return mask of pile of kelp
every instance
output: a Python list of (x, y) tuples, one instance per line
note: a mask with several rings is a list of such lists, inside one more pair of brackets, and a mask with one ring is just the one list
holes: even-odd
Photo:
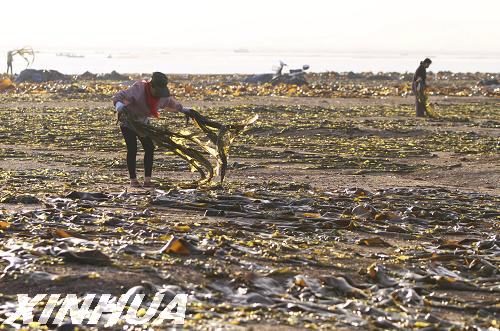
[[(65, 196), (44, 198), (42, 208), (2, 214), (0, 218), (0, 263), (5, 294), (0, 297), (0, 320), (15, 310), (15, 290), (43, 291), (49, 289), (58, 293), (123, 293), (127, 291), (144, 294), (148, 303), (158, 290), (172, 297), (177, 293), (189, 293), (186, 327), (198, 329), (279, 324), (313, 329), (338, 328), (453, 330), (492, 330), (498, 327), (500, 276), (498, 265), (500, 242), (498, 236), (499, 198), (485, 194), (467, 193), (439, 188), (392, 188), (373, 192), (360, 188), (350, 188), (333, 192), (319, 191), (300, 183), (269, 183), (263, 186), (217, 190), (170, 189), (149, 194), (73, 192)], [(39, 316), (42, 308), (35, 307), (35, 316)], [(183, 211), (183, 219), (177, 218), (179, 209)]]
[[(268, 83), (256, 84), (244, 83), (245, 76), (233, 75), (219, 75), (215, 76), (205, 75), (174, 76), (170, 85), (170, 89), (175, 97), (185, 99), (214, 100), (238, 97), (257, 96), (323, 97), (328, 98), (379, 98), (393, 96), (406, 96), (411, 94), (411, 78), (404, 74), (390, 75), (376, 75), (354, 74), (336, 75), (331, 73), (311, 74), (310, 84), (299, 86), (292, 84), (274, 84)], [(26, 82), (15, 84), (6, 80), (0, 82), (0, 100), (7, 97), (11, 100), (28, 100), (30, 95), (34, 95), (42, 99), (51, 99), (66, 98), (76, 100), (106, 100), (119, 91), (131, 85), (132, 81), (119, 79), (105, 81), (97, 79), (84, 80), (52, 81), (38, 83), (32, 82)], [(469, 76), (463, 75), (429, 75), (429, 90), (432, 95), (453, 96), (477, 96), (498, 97), (500, 93), (500, 85), (481, 83), (492, 81), (491, 74)]]
[[(230, 145), (237, 136), (242, 133), (252, 124), (258, 119), (258, 115), (253, 116), (242, 123), (225, 125), (206, 118), (196, 111), (191, 109), (186, 115), (188, 123), (190, 118), (205, 137), (201, 137), (200, 133), (195, 133), (185, 130), (178, 132), (172, 131), (165, 127), (154, 126), (147, 122), (142, 121), (136, 118), (131, 112), (125, 111), (121, 113), (124, 120), (139, 136), (151, 138), (155, 145), (164, 148), (188, 162), (193, 171), (197, 171), (200, 175), (200, 184), (209, 183), (215, 174), (220, 177), (221, 186), (225, 177), (228, 164), (228, 156)], [(215, 159), (215, 166), (206, 158), (206, 153)]]

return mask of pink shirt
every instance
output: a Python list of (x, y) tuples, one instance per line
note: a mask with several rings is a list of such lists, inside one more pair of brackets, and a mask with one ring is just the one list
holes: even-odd
[[(132, 86), (115, 94), (112, 99), (114, 104), (118, 102), (122, 102), (127, 106), (127, 110), (131, 112), (139, 117), (139, 119), (145, 119), (152, 117), (149, 106), (147, 102), (145, 90), (146, 81), (136, 81)], [(172, 97), (168, 97), (164, 98), (160, 98), (158, 105), (158, 109), (170, 108), (179, 111), (182, 109), (182, 105), (176, 100)]]

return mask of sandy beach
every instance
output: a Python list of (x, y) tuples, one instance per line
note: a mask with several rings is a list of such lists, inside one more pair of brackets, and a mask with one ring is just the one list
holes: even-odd
[[(416, 118), (408, 77), (401, 74), (307, 73), (308, 86), (241, 83), (246, 75), (171, 75), (171, 90), (180, 102), (221, 123), (235, 123), (256, 114), (260, 119), (231, 145), (228, 174), (223, 187), (193, 187), (198, 174), (190, 172), (186, 163), (161, 149), (156, 150), (154, 174), (156, 189), (129, 189), (125, 161), (126, 152), (110, 97), (119, 90), (130, 85), (130, 81), (73, 80), (69, 82), (21, 83), (0, 92), (0, 251), (12, 253), (12, 259), (1, 259), (0, 305), (15, 300), (16, 293), (82, 293), (96, 291), (118, 295), (137, 285), (147, 294), (159, 288), (190, 294), (185, 327), (191, 329), (277, 330), (330, 328), (345, 331), (354, 327), (388, 329), (396, 325), (410, 330), (436, 325), (446, 328), (489, 327), (498, 321), (498, 227), (500, 188), (500, 87), (478, 84), (483, 79), (499, 78), (499, 74), (433, 74), (430, 80), (431, 101), (439, 118)], [(178, 131), (186, 128), (183, 115), (165, 113), (157, 123)], [(174, 239), (183, 250), (160, 250)], [(142, 150), (138, 151), (138, 169), (142, 169)]]

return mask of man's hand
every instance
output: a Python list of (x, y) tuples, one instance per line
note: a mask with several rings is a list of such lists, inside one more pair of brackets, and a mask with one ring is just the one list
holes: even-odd
[(425, 85), (423, 81), (421, 81), (417, 86), (417, 90), (419, 94), (424, 94), (425, 92)]

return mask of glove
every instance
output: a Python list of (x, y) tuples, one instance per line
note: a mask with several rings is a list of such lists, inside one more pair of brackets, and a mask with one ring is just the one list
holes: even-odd
[(120, 122), (124, 122), (123, 117), (126, 107), (122, 102), (118, 102), (115, 104), (115, 108), (117, 113), (117, 121)]
[(119, 114), (124, 110), (125, 104), (119, 101), (115, 104), (115, 108), (118, 114)]

